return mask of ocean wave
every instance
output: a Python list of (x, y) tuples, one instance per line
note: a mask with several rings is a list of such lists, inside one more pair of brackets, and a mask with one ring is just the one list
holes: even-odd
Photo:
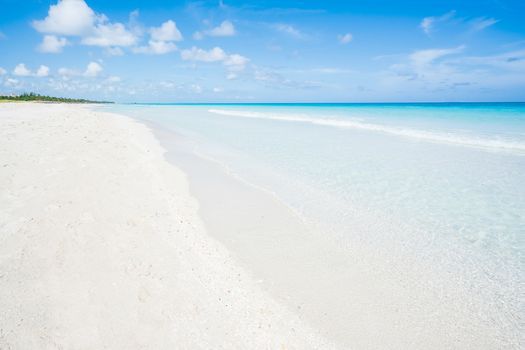
[(448, 133), (443, 133), (407, 128), (399, 128), (376, 124), (362, 122), (361, 119), (345, 119), (345, 120), (330, 118), (316, 118), (298, 114), (282, 114), (235, 110), (209, 109), (208, 112), (227, 116), (295, 122), (307, 123), (317, 125), (347, 129), (356, 129), (383, 133), (426, 141), (493, 150), (501, 150), (515, 152), (521, 154), (525, 154), (525, 142), (492, 138), (484, 138)]

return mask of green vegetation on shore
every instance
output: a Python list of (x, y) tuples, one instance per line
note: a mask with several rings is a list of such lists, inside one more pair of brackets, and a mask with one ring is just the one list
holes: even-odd
[(95, 101), (84, 99), (79, 99), (56, 97), (42, 95), (34, 93), (24, 93), (20, 95), (7, 96), (5, 95), (0, 95), (0, 102), (23, 101), (47, 102), (70, 103), (114, 103), (107, 101)]

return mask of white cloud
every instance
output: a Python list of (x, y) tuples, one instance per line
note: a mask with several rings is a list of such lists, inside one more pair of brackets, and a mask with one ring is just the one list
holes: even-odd
[(105, 81), (108, 83), (117, 83), (121, 81), (121, 78), (117, 76), (112, 76), (108, 77)]
[(82, 39), (82, 43), (86, 45), (93, 46), (100, 46), (104, 47), (115, 46), (131, 46), (137, 43), (137, 37), (132, 33), (126, 29), (124, 25), (120, 23), (102, 23), (104, 24), (99, 24), (93, 29), (92, 34)]
[(225, 20), (218, 26), (206, 32), (207, 35), (216, 37), (231, 36), (235, 35), (235, 28), (232, 22)]
[(421, 21), (420, 26), (425, 33), (428, 34), (429, 34), (432, 29), (432, 27), (434, 23), (434, 17), (426, 17)]
[(219, 87), (214, 87), (213, 90), (213, 92), (218, 93), (223, 92), (224, 90), (223, 88)]
[(303, 34), (297, 29), (291, 25), (287, 24), (280, 23), (278, 24), (273, 25), (273, 28), (280, 32), (284, 33), (290, 36), (297, 38), (303, 38)]
[(280, 75), (277, 74), (272, 72), (260, 70), (258, 68), (254, 73), (254, 79), (260, 81), (268, 82), (269, 81), (276, 81), (281, 79)]
[(459, 57), (455, 60), (450, 60), (449, 64), (464, 65), (468, 65), (478, 68), (476, 69), (486, 68), (502, 70), (512, 72), (519, 73), (525, 77), (525, 49), (517, 50), (495, 55), (485, 56), (479, 56)]
[(63, 67), (58, 69), (58, 74), (63, 77), (67, 77), (66, 78), (77, 74), (74, 70), (67, 68), (66, 68)]
[[(192, 49), (186, 49), (181, 52), (181, 58), (184, 60), (194, 61), (211, 62), (222, 62), (227, 69), (232, 72), (238, 72), (244, 70), (246, 65), (249, 61), (249, 59), (241, 55), (237, 54), (233, 54), (229, 55), (223, 49), (219, 47), (215, 47), (208, 51), (195, 47), (190, 48)], [(234, 78), (232, 74), (232, 80), (238, 76), (236, 74)]]
[(142, 25), (138, 20), (140, 13), (138, 9), (137, 9), (129, 13), (128, 26), (133, 33), (138, 36), (142, 36), (144, 29)]
[[(110, 23), (107, 17), (103, 14), (97, 14), (88, 6), (84, 0), (61, 0), (55, 5), (51, 5), (48, 12), (46, 19), (33, 21), (33, 27), (38, 31), (43, 33), (56, 34), (67, 36), (77, 36), (82, 38), (81, 43), (85, 45), (106, 47), (113, 46), (130, 46), (135, 45), (138, 39), (137, 35), (129, 30), (121, 23)], [(66, 43), (64, 38), (60, 39), (49, 37), (44, 37), (44, 40), (39, 49), (44, 52), (59, 52)]]
[(175, 83), (174, 83), (171, 81), (161, 81), (159, 84), (162, 88), (171, 89), (176, 87)]
[(211, 62), (222, 61), (227, 58), (227, 56), (223, 49), (219, 47), (215, 47), (208, 51), (198, 48), (194, 46), (190, 49), (183, 50), (181, 53), (181, 57), (183, 60), (196, 61)]
[(14, 87), (18, 85), (19, 83), (19, 81), (17, 79), (9, 78), (5, 81), (4, 85), (8, 87)]
[(178, 29), (175, 22), (171, 20), (165, 22), (159, 27), (154, 27), (150, 29), (151, 40), (158, 42), (163, 41), (180, 41), (184, 38), (181, 33)]
[(4, 68), (0, 67), (0, 75), (5, 75), (7, 72)]
[(38, 46), (38, 50), (41, 52), (48, 53), (58, 53), (62, 52), (63, 47), (67, 45), (68, 42), (67, 42), (66, 38), (58, 38), (57, 36), (53, 35), (44, 35), (42, 43)]
[(46, 65), (41, 65), (38, 69), (36, 73), (36, 76), (39, 77), (45, 77), (49, 75), (49, 71), (50, 71), (49, 67), (45, 66)]
[(456, 12), (454, 11), (448, 11), (450, 12), (444, 14), (440, 16), (426, 17), (420, 22), (420, 28), (428, 35), (433, 31), (436, 23), (443, 22), (447, 21), (455, 16)]
[(82, 0), (61, 0), (55, 5), (51, 5), (48, 12), (48, 15), (45, 19), (33, 21), (33, 27), (38, 31), (44, 33), (49, 33), (65, 35), (82, 35), (90, 31), (92, 28), (96, 17), (94, 11)]
[(224, 64), (227, 66), (229, 70), (235, 71), (239, 71), (244, 70), (244, 69), (246, 65), (249, 61), (249, 59), (245, 57), (238, 54), (231, 54), (233, 55), (229, 55), (224, 61)]
[(98, 63), (93, 61), (89, 63), (83, 75), (87, 77), (97, 77), (103, 69), (101, 65)]
[(476, 18), (471, 21), (470, 22), (470, 26), (472, 31), (480, 31), (484, 29), (493, 25), (499, 21), (493, 18), (479, 17), (480, 18)]
[(217, 37), (221, 37), (234, 36), (236, 33), (235, 27), (231, 21), (225, 20), (220, 25), (209, 30), (202, 31), (198, 31), (193, 34), (193, 39), (198, 40), (202, 40), (206, 36)]
[(488, 17), (479, 17), (472, 19), (460, 18), (456, 17), (456, 11), (451, 11), (440, 16), (429, 17), (425, 17), (420, 23), (420, 27), (425, 33), (425, 34), (429, 35), (436, 30), (436, 26), (440, 23), (447, 22), (452, 23), (452, 18), (456, 24), (460, 24), (465, 27), (471, 32), (475, 32), (483, 30), (499, 22), (497, 19)]
[(455, 48), (439, 49), (429, 49), (416, 51), (409, 56), (409, 58), (415, 68), (419, 69), (423, 68), (434, 61), (441, 57), (454, 54), (457, 54), (463, 51), (465, 47), (462, 45)]
[(382, 78), (378, 80), (378, 86), (389, 88), (394, 87), (400, 91), (406, 91), (410, 90), (417, 95), (426, 94), (431, 97), (435, 92), (446, 93), (451, 97), (456, 97), (457, 89), (461, 89), (466, 93), (488, 93), (492, 94), (501, 92), (501, 89), (521, 89), (525, 84), (525, 50), (517, 50), (489, 56), (468, 56), (463, 53), (463, 45), (455, 48), (423, 50), (415, 52), (407, 56), (407, 61), (397, 63), (391, 66), (389, 71), (384, 74)]
[(227, 77), (226, 75), (227, 80), (233, 80), (238, 78), (238, 74), (233, 72), (229, 72), (231, 73), (228, 73)]
[(353, 39), (353, 35), (350, 33), (345, 33), (347, 34), (340, 35), (339, 34), (338, 39), (341, 44), (345, 44), (350, 43)]
[(174, 21), (169, 20), (161, 24), (162, 25), (158, 27), (152, 27), (149, 31), (150, 35), (150, 39), (147, 45), (133, 48), (133, 52), (135, 53), (154, 54), (159, 55), (169, 53), (177, 50), (177, 46), (172, 42), (182, 40), (183, 38)]
[(19, 76), (27, 76), (31, 75), (31, 71), (26, 67), (24, 63), (20, 63), (14, 68), (13, 73), (14, 75)]
[(133, 52), (137, 53), (152, 54), (158, 54), (156, 55), (165, 54), (177, 50), (177, 46), (173, 43), (172, 42), (158, 41), (150, 40), (148, 44), (148, 46), (144, 46), (138, 47), (133, 49)]

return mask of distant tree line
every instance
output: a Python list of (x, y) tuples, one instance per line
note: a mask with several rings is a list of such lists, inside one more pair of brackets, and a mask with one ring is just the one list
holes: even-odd
[(11, 95), (13, 96), (5, 95), (0, 95), (0, 101), (35, 101), (50, 102), (73, 103), (114, 103), (107, 101), (96, 101), (84, 99), (65, 98), (59, 97), (55, 97), (33, 93), (24, 93), (20, 95)]

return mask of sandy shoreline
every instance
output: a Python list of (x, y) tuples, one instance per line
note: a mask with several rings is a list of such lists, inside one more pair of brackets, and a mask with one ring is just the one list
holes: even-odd
[(240, 268), (225, 248), (207, 235), (197, 214), (198, 206), (190, 194), (185, 174), (164, 160), (162, 148), (147, 127), (122, 116), (89, 110), (87, 106), (38, 104), (0, 104), (0, 312), (0, 348), (79, 348), (152, 348), (229, 348), (332, 348), (319, 335), (296, 316), (262, 292), (249, 273)]
[[(271, 186), (272, 168), (235, 157), (235, 147), (250, 149), (251, 141), (237, 143), (224, 136), (235, 137), (234, 131), (244, 130), (251, 136), (268, 132), (263, 125), (236, 124), (220, 117), (207, 116), (206, 108), (162, 107), (135, 107), (115, 106), (114, 110), (131, 116), (148, 125), (167, 152), (165, 157), (188, 175), (190, 192), (199, 201), (199, 213), (209, 234), (224, 244), (235, 258), (261, 281), (261, 286), (280, 303), (286, 305), (330, 339), (338, 342), (342, 348), (371, 349), (456, 349), (460, 343), (463, 349), (486, 349), (519, 348), (519, 328), (512, 310), (515, 303), (511, 296), (505, 303), (502, 293), (495, 297), (489, 293), (496, 290), (488, 281), (475, 279), (479, 270), (475, 265), (466, 263), (461, 246), (452, 241), (440, 246), (434, 241), (420, 244), (427, 234), (423, 231), (411, 233), (412, 228), (401, 220), (387, 220), (381, 217), (370, 217), (366, 220), (354, 220), (344, 227), (343, 236), (331, 231), (329, 225), (322, 226), (308, 220), (314, 217), (293, 212), (278, 185), (293, 184), (295, 178), (272, 179), (276, 187)], [(322, 191), (316, 193), (317, 200), (330, 206), (336, 198), (325, 198)], [(357, 218), (367, 212), (365, 207), (353, 213)], [(262, 139), (254, 142), (263, 147), (271, 147)], [(253, 171), (241, 171), (247, 164), (253, 166)], [(248, 155), (257, 159), (258, 153), (246, 151)], [(373, 242), (359, 240), (368, 235)], [(210, 131), (222, 126), (225, 131)], [(285, 140), (270, 139), (278, 144)], [(313, 190), (303, 186), (304, 191)]]

